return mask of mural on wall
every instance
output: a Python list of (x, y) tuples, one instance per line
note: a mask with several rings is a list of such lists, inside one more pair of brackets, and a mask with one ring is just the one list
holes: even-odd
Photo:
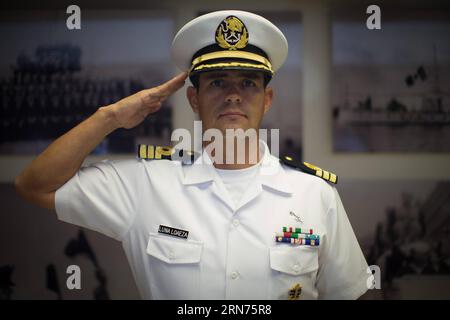
[[(0, 217), (0, 300), (12, 299), (71, 300), (75, 299), (90, 300), (123, 299), (139, 299), (139, 294), (121, 244), (117, 241), (91, 230), (83, 229), (73, 225), (59, 221), (54, 212), (25, 203), (16, 193), (12, 184), (0, 184), (0, 197), (3, 213)], [(73, 270), (72, 266), (79, 267), (79, 278)]]
[[(94, 271), (97, 284), (92, 294), (92, 300), (109, 300), (110, 298), (107, 287), (107, 278), (104, 271), (100, 266), (95, 253), (91, 247), (83, 230), (79, 228), (78, 237), (76, 238), (70, 239), (65, 248), (64, 254), (71, 259), (74, 259), (79, 256), (83, 256), (89, 260), (94, 266)], [(44, 289), (44, 282), (45, 284), (45, 288), (54, 293), (57, 300), (63, 300), (63, 287), (60, 287), (66, 285), (65, 279), (59, 280), (55, 264), (51, 263), (45, 267), (45, 275), (42, 284)], [(14, 266), (10, 265), (0, 266), (0, 300), (9, 300), (14, 299), (14, 290), (15, 284), (12, 280), (14, 270)]]
[(431, 298), (450, 298), (450, 181), (345, 181), (338, 187), (351, 222), (369, 265), (379, 265), (381, 272), (381, 290), (378, 294), (378, 298), (386, 299)]
[[(421, 18), (417, 16), (413, 19), (383, 19), (381, 30), (368, 30), (363, 22), (345, 19), (345, 15), (333, 18), (333, 50), (332, 103), (334, 152), (450, 152), (450, 43), (447, 38), (450, 33), (450, 18), (440, 19)], [(408, 12), (404, 13), (400, 16), (407, 16)]]
[[(37, 154), (56, 138), (69, 130), (95, 112), (99, 107), (110, 104), (145, 88), (156, 85), (171, 77), (173, 72), (168, 55), (173, 25), (171, 18), (160, 17), (146, 18), (136, 18), (124, 11), (119, 20), (116, 16), (109, 18), (107, 12), (102, 13), (102, 19), (85, 19), (81, 30), (73, 31), (66, 29), (65, 19), (40, 19), (38, 13), (34, 16), (36, 21), (27, 23), (11, 22), (2, 22), (0, 30), (0, 43), (9, 49), (2, 52), (2, 60), (0, 66), (0, 154)], [(139, 126), (131, 130), (119, 129), (110, 135), (94, 150), (93, 154), (135, 152), (137, 144), (148, 142), (157, 143), (170, 141), (171, 123), (170, 101), (165, 106), (156, 114), (149, 117)], [(143, 38), (152, 38), (152, 41), (142, 41)], [(29, 37), (20, 36), (26, 33)]]

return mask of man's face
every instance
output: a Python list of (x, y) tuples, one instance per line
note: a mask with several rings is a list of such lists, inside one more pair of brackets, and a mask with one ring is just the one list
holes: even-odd
[(194, 112), (198, 113), (204, 130), (212, 128), (216, 128), (225, 133), (225, 129), (236, 129), (240, 128), (244, 130), (251, 128), (259, 130), (263, 116), (268, 110), (271, 104), (273, 93), (270, 87), (264, 88), (264, 77), (261, 72), (251, 71), (227, 70), (225, 71), (213, 71), (200, 74), (199, 79), (199, 86), (198, 90), (193, 87), (188, 88), (187, 95)]

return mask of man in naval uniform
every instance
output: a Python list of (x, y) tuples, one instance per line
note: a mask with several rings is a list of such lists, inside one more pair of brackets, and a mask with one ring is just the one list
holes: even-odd
[[(265, 142), (256, 135), (256, 148), (250, 148), (255, 138), (244, 138), (244, 148), (233, 154), (227, 146), (226, 129), (258, 130), (264, 115), (271, 106), (273, 91), (268, 84), (274, 74), (284, 63), (288, 49), (287, 41), (279, 29), (263, 17), (244, 11), (218, 11), (201, 16), (187, 23), (175, 36), (172, 46), (172, 55), (175, 62), (184, 72), (158, 87), (144, 90), (110, 105), (101, 107), (91, 116), (56, 140), (15, 179), (16, 189), (26, 200), (55, 211), (60, 220), (94, 230), (121, 241), (142, 298), (150, 299), (356, 299), (368, 290), (367, 265), (334, 184), (338, 181), (335, 174), (285, 156), (281, 160), (272, 155)], [(211, 142), (206, 142), (200, 153), (192, 158), (168, 148), (140, 145), (138, 159), (102, 162), (82, 167), (83, 161), (102, 140), (118, 128), (133, 128), (161, 107), (162, 102), (183, 86), (188, 75), (193, 85), (187, 88), (187, 96), (192, 109), (202, 121), (203, 132), (213, 128), (223, 134), (223, 150), (208, 148)]]

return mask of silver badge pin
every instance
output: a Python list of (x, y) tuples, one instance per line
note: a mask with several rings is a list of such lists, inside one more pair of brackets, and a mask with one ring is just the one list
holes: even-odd
[(296, 215), (293, 211), (290, 211), (290, 215), (294, 217), (296, 221), (297, 221), (301, 223), (303, 223), (303, 222), (300, 217)]

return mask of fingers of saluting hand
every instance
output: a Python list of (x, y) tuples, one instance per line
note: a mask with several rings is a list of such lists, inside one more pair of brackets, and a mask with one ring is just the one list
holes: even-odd
[(182, 72), (168, 81), (156, 87), (150, 89), (144, 90), (146, 102), (151, 103), (155, 103), (164, 101), (165, 99), (178, 90), (183, 86), (187, 77), (187, 72)]

